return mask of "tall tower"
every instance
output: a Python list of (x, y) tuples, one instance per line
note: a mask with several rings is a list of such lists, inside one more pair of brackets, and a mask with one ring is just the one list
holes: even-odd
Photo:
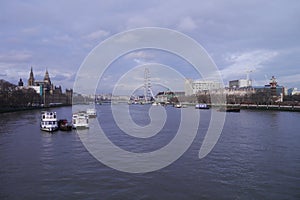
[(35, 82), (34, 75), (33, 74), (33, 70), (31, 66), (31, 68), (30, 75), (28, 81), (28, 86), (34, 86)]
[(44, 83), (47, 85), (51, 85), (51, 81), (49, 75), (47, 68), (45, 74), (44, 79)]

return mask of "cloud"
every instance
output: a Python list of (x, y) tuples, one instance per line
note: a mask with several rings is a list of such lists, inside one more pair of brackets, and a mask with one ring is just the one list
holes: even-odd
[(135, 62), (136, 64), (140, 65), (148, 63), (153, 62), (154, 56), (154, 54), (148, 51), (135, 51), (130, 53), (129, 53), (124, 56), (125, 59), (131, 60)]
[(290, 75), (285, 76), (277, 77), (278, 79), (278, 83), (279, 81), (280, 85), (286, 85), (295, 84), (299, 82), (300, 78), (300, 73), (296, 74)]
[(67, 34), (63, 34), (65, 35), (59, 35), (54, 37), (54, 40), (59, 42), (68, 43), (72, 41), (73, 39)]
[(147, 18), (141, 15), (137, 16), (134, 16), (128, 19), (126, 23), (126, 29), (138, 28), (142, 27), (146, 27), (155, 26), (155, 23), (151, 20), (149, 19), (151, 18)]
[(193, 31), (197, 28), (197, 24), (196, 23), (192, 18), (188, 16), (189, 17), (186, 17), (180, 20), (180, 21), (177, 27), (180, 31), (188, 32)]
[(21, 62), (28, 61), (32, 58), (32, 54), (30, 52), (22, 51), (8, 51), (10, 52), (0, 54), (0, 61), (1, 63), (12, 62), (16, 63), (17, 62)]
[(235, 78), (241, 78), (241, 75), (245, 77), (248, 70), (252, 70), (256, 72), (260, 71), (261, 70), (265, 67), (265, 64), (273, 60), (278, 54), (278, 51), (266, 50), (260, 49), (262, 50), (257, 50), (245, 52), (240, 52), (229, 54), (225, 57), (225, 62), (229, 64), (223, 69), (219, 71), (224, 79)]
[(39, 28), (37, 27), (31, 27), (27, 28), (22, 29), (22, 31), (21, 32), (27, 35), (33, 36), (39, 34), (40, 32)]
[(130, 59), (140, 58), (147, 59), (152, 59), (154, 56), (152, 53), (144, 51), (135, 51), (130, 53), (129, 53), (125, 55), (125, 58)]
[(84, 36), (83, 37), (84, 39), (88, 40), (92, 41), (90, 40), (95, 40), (102, 39), (108, 36), (109, 36), (110, 32), (103, 30), (99, 30), (95, 31)]

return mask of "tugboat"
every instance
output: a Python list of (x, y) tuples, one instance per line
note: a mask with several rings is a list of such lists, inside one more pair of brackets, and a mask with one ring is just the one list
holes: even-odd
[(51, 132), (58, 130), (58, 128), (57, 117), (56, 112), (54, 112), (42, 111), (41, 114), (41, 119), (40, 126), (41, 130)]
[(74, 129), (81, 128), (89, 128), (89, 117), (87, 113), (85, 112), (77, 112), (79, 113), (74, 113), (72, 117), (72, 126)]
[(72, 129), (72, 125), (70, 125), (68, 121), (65, 119), (60, 119), (58, 122), (58, 126), (59, 130), (64, 131), (71, 131)]

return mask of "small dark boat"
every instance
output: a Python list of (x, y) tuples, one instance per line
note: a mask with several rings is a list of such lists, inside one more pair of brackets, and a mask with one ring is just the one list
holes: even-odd
[(226, 112), (240, 112), (240, 108), (228, 108), (227, 107)]
[(58, 122), (58, 126), (59, 130), (64, 131), (71, 131), (72, 129), (72, 125), (70, 125), (68, 121), (65, 119), (60, 119)]

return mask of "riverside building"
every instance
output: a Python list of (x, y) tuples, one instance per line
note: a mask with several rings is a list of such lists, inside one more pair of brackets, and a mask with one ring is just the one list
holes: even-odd
[(64, 94), (62, 90), (61, 86), (55, 86), (51, 81), (50, 76), (48, 70), (46, 70), (43, 80), (35, 80), (33, 70), (31, 66), (31, 70), (29, 75), (28, 84), (28, 88), (32, 88), (40, 95), (41, 99), (41, 104), (48, 106), (52, 104), (57, 104), (55, 105), (61, 104), (66, 105), (70, 105), (72, 104), (72, 100), (73, 90), (71, 89), (66, 89)]

